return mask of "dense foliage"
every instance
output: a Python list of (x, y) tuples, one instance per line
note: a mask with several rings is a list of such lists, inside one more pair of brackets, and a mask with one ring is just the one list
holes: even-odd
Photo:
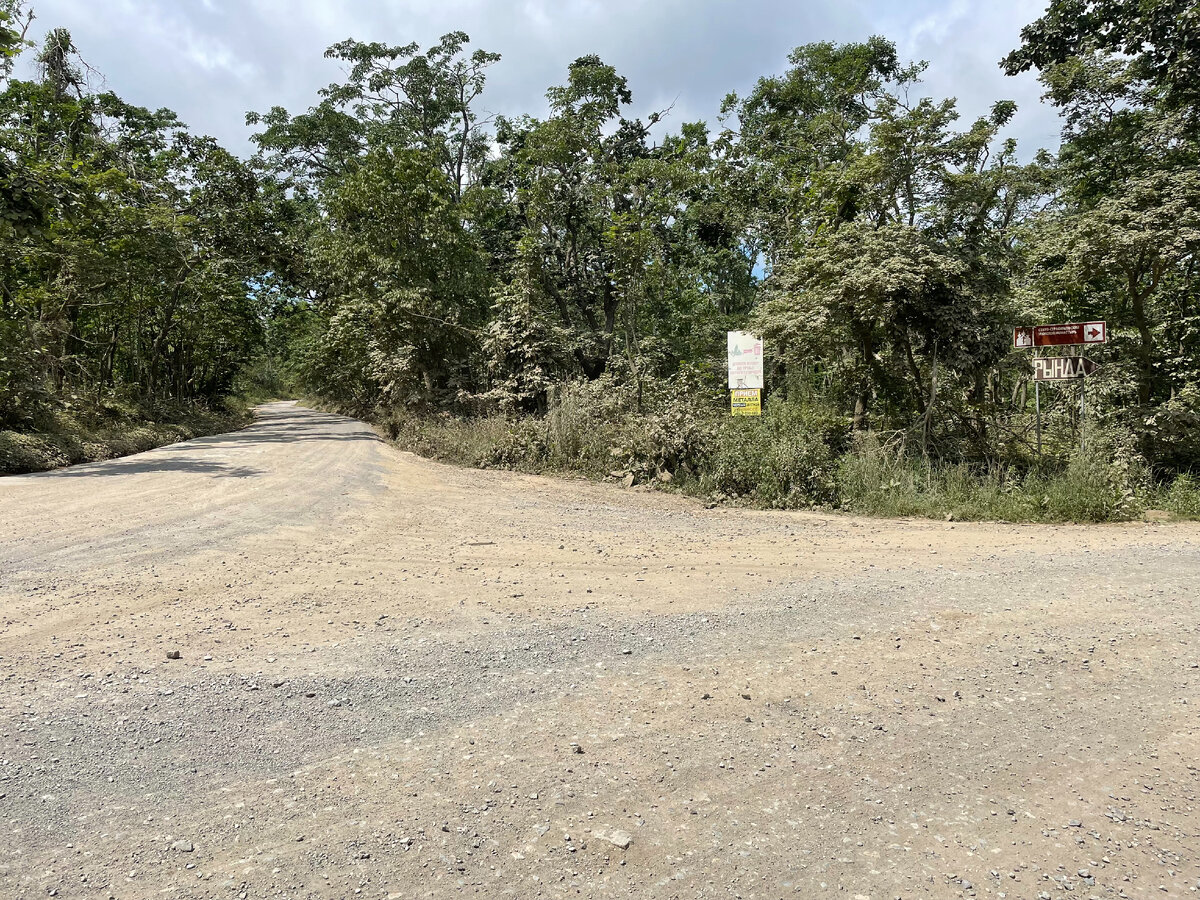
[(139, 109), (109, 92), (95, 93), (88, 88), (88, 72), (66, 31), (51, 30), (36, 57), (36, 79), (15, 79), (12, 65), (29, 21), (10, 0), (0, 10), (6, 56), (0, 81), (0, 427), (31, 427), (44, 413), (63, 406), (98, 404), (121, 395), (152, 405), (165, 400), (215, 399), (227, 394), (238, 371), (261, 338), (260, 308), (249, 286), (264, 270), (261, 251), (273, 239), (262, 197), (265, 190), (249, 167), (210, 139), (190, 134), (170, 111)]
[[(905, 63), (887, 39), (804, 45), (744, 95), (725, 98), (719, 123), (671, 123), (670, 110), (635, 119), (631, 84), (597, 56), (579, 57), (547, 92), (547, 115), (486, 118), (481, 111), (488, 71), (501, 60), (455, 31), (431, 47), (341, 41), (326, 52), (345, 69), (307, 111), (249, 113), (257, 154), (248, 163), (187, 132), (174, 116), (90, 92), (69, 35), (52, 30), (37, 58), (37, 79), (12, 78), (12, 57), (23, 45), (20, 2), (2, 0), (0, 121), (0, 427), (29, 421), (39, 407), (101, 397), (218, 398), (238, 376), (273, 384), (284, 373), (296, 390), (386, 422), (450, 415), (481, 430), (532, 419), (504, 434), (554, 434), (568, 403), (593, 434), (611, 434), (593, 466), (639, 467), (774, 502), (833, 502), (867, 470), (839, 460), (873, 446), (871, 458), (916, 459), (1004, 486), (1068, 469), (1082, 435), (1080, 383), (1044, 388), (1042, 456), (1036, 452), (1030, 355), (1010, 350), (1012, 324), (1108, 319), (1112, 342), (1089, 352), (1105, 367), (1085, 385), (1096, 451), (1120, 469), (1116, 493), (1193, 469), (1200, 458), (1200, 13), (1182, 0), (1054, 0), (1001, 65), (1011, 74), (1035, 68), (1064, 123), (1059, 153), (1029, 152), (1005, 134), (1016, 106), (1000, 99), (983, 118), (961, 123), (954, 100), (926, 97), (919, 86), (925, 63)], [(751, 425), (724, 421), (724, 332), (735, 327), (761, 332), (769, 350), (767, 420)], [(557, 460), (552, 438), (499, 439), (491, 455)], [(621, 424), (640, 417), (650, 424), (635, 435)]]

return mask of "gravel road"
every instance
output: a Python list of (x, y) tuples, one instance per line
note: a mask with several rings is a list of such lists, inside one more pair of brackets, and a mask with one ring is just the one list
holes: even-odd
[(392, 450), (365, 424), (283, 403), (264, 406), (256, 426), (109, 462), (0, 480), (0, 898), (154, 898), (652, 897), (656, 898), (1187, 897), (1200, 891), (1200, 526), (1156, 524), (1099, 527), (982, 525), (703, 508), (681, 497), (582, 482), (447, 467)]

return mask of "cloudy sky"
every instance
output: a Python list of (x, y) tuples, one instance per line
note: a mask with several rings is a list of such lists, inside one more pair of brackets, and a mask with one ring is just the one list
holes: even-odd
[(313, 105), (317, 89), (340, 78), (338, 63), (322, 58), (325, 47), (345, 38), (401, 44), (416, 40), (425, 47), (450, 30), (466, 30), (475, 46), (502, 53), (503, 61), (492, 69), (483, 108), (494, 113), (543, 113), (545, 87), (561, 82), (570, 60), (594, 52), (629, 78), (638, 114), (675, 104), (666, 126), (701, 118), (713, 120), (721, 98), (730, 91), (745, 92), (760, 75), (782, 71), (791, 47), (818, 40), (853, 41), (878, 33), (895, 41), (905, 59), (924, 59), (931, 63), (922, 88), (933, 96), (957, 96), (965, 119), (985, 112), (996, 99), (1015, 99), (1021, 110), (1012, 127), (1026, 156), (1039, 146), (1057, 146), (1058, 125), (1054, 112), (1041, 106), (1039, 84), (1030, 76), (1011, 78), (1001, 75), (996, 62), (1019, 42), (1019, 29), (1041, 13), (1043, 0), (667, 0), (29, 0), (37, 16), (35, 38), (51, 27), (67, 26), (86, 60), (103, 74), (107, 87), (140, 106), (173, 108), (196, 131), (212, 134), (238, 153), (249, 152), (244, 112), (282, 105), (295, 112)]

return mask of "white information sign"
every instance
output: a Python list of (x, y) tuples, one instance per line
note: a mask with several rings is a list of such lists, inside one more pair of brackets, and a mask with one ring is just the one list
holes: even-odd
[(728, 389), (763, 389), (763, 343), (761, 339), (747, 332), (736, 331), (728, 333)]

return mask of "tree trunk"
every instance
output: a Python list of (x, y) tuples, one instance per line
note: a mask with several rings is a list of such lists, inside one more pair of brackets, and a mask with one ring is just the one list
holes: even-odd
[(852, 421), (852, 428), (857, 431), (861, 431), (866, 429), (868, 409), (869, 405), (869, 391), (863, 391), (857, 396)]
[(935, 342), (931, 366), (930, 389), (929, 400), (925, 407), (922, 428), (922, 454), (928, 461), (928, 437), (937, 396), (938, 380), (938, 368), (937, 345)]
[(926, 407), (923, 396), (923, 380), (913, 354), (908, 329), (904, 328), (900, 333), (900, 339), (904, 352), (907, 365), (914, 384), (914, 396), (916, 400), (919, 414), (925, 415)]
[(1150, 403), (1153, 377), (1152, 354), (1153, 336), (1149, 327), (1145, 311), (1145, 301), (1147, 292), (1138, 290), (1135, 278), (1131, 275), (1129, 279), (1129, 285), (1135, 322), (1140, 338), (1138, 377), (1138, 395), (1140, 405), (1146, 406)]

